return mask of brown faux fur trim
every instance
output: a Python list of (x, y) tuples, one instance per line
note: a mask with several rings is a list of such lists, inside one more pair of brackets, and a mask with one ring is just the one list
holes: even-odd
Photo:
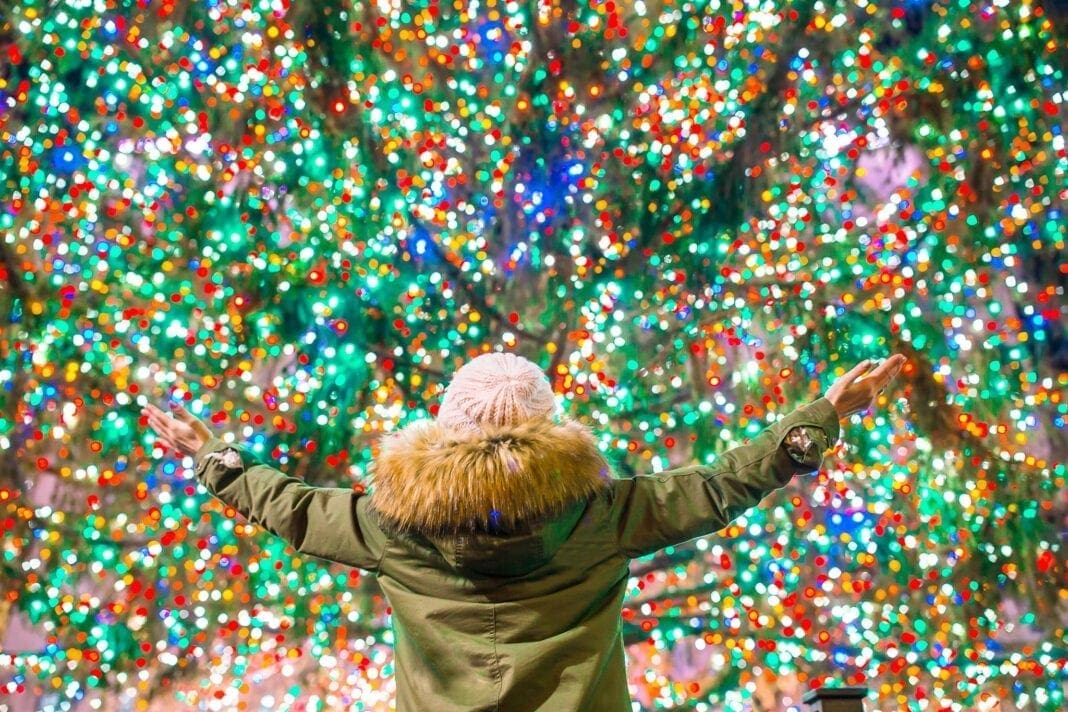
[(426, 533), (482, 531), (492, 528), (506, 531), (556, 513), (581, 499), (588, 499), (607, 486), (611, 473), (588, 428), (574, 422), (559, 424), (540, 419), (509, 428), (497, 428), (481, 433), (467, 433), (447, 428), (434, 421), (421, 421), (383, 439), (380, 453), (375, 462), (371, 506), (390, 523), (402, 529)]

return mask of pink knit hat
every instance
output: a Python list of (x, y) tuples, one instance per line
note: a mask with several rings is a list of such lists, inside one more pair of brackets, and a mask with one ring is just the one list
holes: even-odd
[(512, 426), (533, 418), (552, 416), (556, 408), (553, 391), (545, 375), (537, 365), (526, 359), (510, 353), (487, 353), (474, 358), (456, 371), (444, 394), (437, 416), (439, 422), (450, 427), (476, 429), (482, 426)]

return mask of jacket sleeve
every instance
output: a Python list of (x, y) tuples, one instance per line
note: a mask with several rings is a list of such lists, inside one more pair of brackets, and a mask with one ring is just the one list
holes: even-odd
[(708, 466), (691, 466), (614, 481), (609, 518), (620, 550), (625, 556), (636, 557), (719, 530), (773, 491), (785, 485), (796, 474), (810, 473), (819, 469), (825, 451), (839, 438), (840, 428), (837, 412), (831, 402), (822, 397), (788, 414), (764, 430), (749, 443), (729, 450)]
[(245, 449), (212, 437), (194, 454), (194, 475), (215, 497), (235, 509), (252, 523), (259, 525), (285, 540), (299, 552), (375, 572), (385, 547), (386, 537), (368, 513), (366, 496), (351, 489), (315, 487), (257, 461), (255, 456)]

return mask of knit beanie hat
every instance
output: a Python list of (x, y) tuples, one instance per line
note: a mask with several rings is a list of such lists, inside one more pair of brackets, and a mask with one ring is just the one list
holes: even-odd
[(457, 370), (445, 391), (437, 416), (438, 422), (450, 427), (476, 429), (482, 426), (513, 426), (533, 418), (551, 416), (556, 408), (553, 391), (545, 375), (537, 365), (526, 359), (511, 353), (487, 353), (474, 358)]

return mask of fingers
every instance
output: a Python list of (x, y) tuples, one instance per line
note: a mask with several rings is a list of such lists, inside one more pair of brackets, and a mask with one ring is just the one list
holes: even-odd
[(175, 401), (168, 401), (168, 404), (172, 413), (177, 419), (188, 423), (196, 421), (195, 416)]
[(142, 410), (142, 414), (145, 416), (149, 426), (153, 428), (160, 436), (173, 439), (177, 432), (178, 420), (152, 405), (147, 405)]
[(191, 425), (199, 422), (193, 415), (171, 400), (170, 405), (171, 413), (167, 414), (161, 409), (153, 405), (148, 404), (142, 408), (142, 413), (152, 422), (166, 423), (172, 426), (178, 422), (183, 422)]
[(154, 427), (153, 423), (166, 417), (159, 409), (150, 405), (148, 405), (142, 408), (141, 413), (148, 421)]
[(867, 371), (870, 365), (870, 359), (866, 359), (862, 361), (849, 371), (838, 379), (838, 382), (845, 386), (847, 386)]
[(160, 437), (168, 437), (172, 434), (174, 421), (161, 413), (154, 413), (149, 411), (145, 411), (146, 418), (150, 427), (157, 432)]
[(906, 360), (904, 356), (900, 354), (895, 354), (881, 364), (867, 376), (866, 380), (870, 379), (875, 387), (881, 391), (897, 374), (903, 366)]
[(147, 404), (142, 408), (142, 412), (147, 414), (150, 413), (154, 413), (158, 415), (165, 416), (166, 414), (159, 408), (152, 404)]
[(177, 402), (171, 401), (170, 404), (171, 410), (177, 419), (187, 425), (191, 430), (205, 440), (211, 436), (211, 430), (204, 422), (199, 419), (188, 410), (180, 406)]
[(185, 451), (176, 444), (182, 434), (175, 430), (176, 420), (167, 416), (157, 409), (153, 412), (146, 408), (143, 412), (150, 427), (156, 432), (156, 445), (164, 449), (181, 455)]
[(172, 428), (168, 418), (160, 416), (146, 410), (141, 411), (146, 416), (147, 423), (152, 430), (156, 432), (156, 442), (166, 447), (171, 447), (170, 440), (172, 436)]
[(145, 404), (140, 411), (148, 426), (152, 428), (156, 435), (156, 444), (180, 456), (192, 455), (211, 435), (210, 428), (175, 401), (168, 401), (170, 413), (152, 404)]

